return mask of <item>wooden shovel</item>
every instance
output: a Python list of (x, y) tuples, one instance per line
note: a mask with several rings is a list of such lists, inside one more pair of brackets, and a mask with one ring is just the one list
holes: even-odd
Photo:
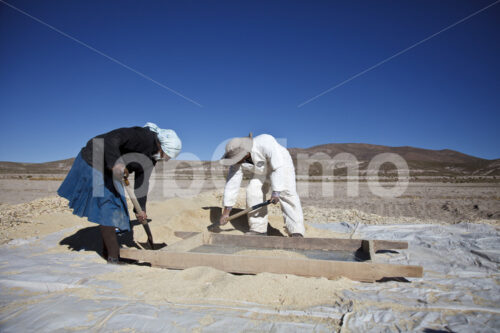
[[(141, 207), (135, 195), (134, 190), (129, 187), (130, 183), (128, 179), (129, 178), (123, 178), (122, 183), (122, 184), (126, 190), (132, 202), (134, 207), (137, 214), (141, 214), (143, 212)], [(143, 226), (148, 238), (147, 243), (152, 250), (159, 249), (164, 247), (168, 245), (164, 243), (157, 244), (154, 244), (153, 239), (153, 237), (150, 228), (148, 224), (148, 221), (140, 221), (140, 222)]]
[(271, 200), (268, 200), (250, 207), (246, 209), (235, 214), (229, 216), (227, 220), (228, 222), (239, 217), (262, 207), (269, 205), (271, 202)]

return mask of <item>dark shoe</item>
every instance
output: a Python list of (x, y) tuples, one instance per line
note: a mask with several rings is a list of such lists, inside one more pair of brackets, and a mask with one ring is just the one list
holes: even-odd
[(244, 233), (246, 234), (244, 235), (251, 236), (267, 236), (267, 232), (260, 233), (258, 232), (253, 231), (249, 231)]
[(293, 233), (292, 232), (291, 237), (296, 237), (301, 238), (305, 237), (301, 234), (299, 233)]
[(110, 264), (119, 265), (123, 265), (126, 264), (118, 259), (120, 258), (116, 258), (110, 257), (107, 259), (107, 263)]

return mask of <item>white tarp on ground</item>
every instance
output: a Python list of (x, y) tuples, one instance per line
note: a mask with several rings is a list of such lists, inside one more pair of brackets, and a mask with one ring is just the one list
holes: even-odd
[[(376, 254), (386, 263), (420, 265), (424, 267), (424, 279), (411, 279), (411, 283), (392, 282), (360, 285), (354, 293), (347, 292), (350, 298), (356, 299), (363, 305), (344, 317), (344, 324), (354, 331), (372, 332), (389, 331), (429, 331), (436, 330), (460, 332), (500, 332), (500, 276), (499, 272), (500, 254), (500, 239), (498, 231), (490, 225), (464, 224), (452, 225), (387, 225), (383, 226), (361, 225), (356, 230), (357, 236), (366, 239), (402, 240), (409, 242), (409, 249), (400, 253)], [(339, 230), (343, 228), (351, 229), (352, 226), (344, 224), (330, 224), (323, 227)]]
[[(215, 305), (173, 304), (151, 305), (123, 295), (112, 282), (93, 278), (99, 274), (120, 270), (120, 266), (102, 264), (95, 253), (61, 252), (52, 250), (69, 230), (61, 231), (41, 239), (17, 240), (0, 247), (0, 331), (7, 332), (83, 330), (102, 331), (128, 330), (146, 332), (202, 331), (207, 332), (241, 331), (306, 332), (331, 332), (332, 328), (326, 318), (342, 319), (342, 331), (363, 332), (403, 332), (407, 331), (428, 332), (500, 332), (500, 234), (493, 226), (474, 224), (451, 225), (358, 225), (354, 238), (398, 240), (409, 241), (409, 250), (392, 251), (376, 254), (381, 262), (424, 266), (424, 278), (378, 283), (358, 283), (355, 288), (344, 292), (345, 298), (353, 301), (351, 306), (324, 305), (301, 311), (280, 311), (253, 304), (236, 307)], [(349, 233), (354, 229), (353, 225), (345, 223), (316, 224), (316, 227)], [(94, 291), (84, 298), (81, 293), (68, 292), (69, 288)]]

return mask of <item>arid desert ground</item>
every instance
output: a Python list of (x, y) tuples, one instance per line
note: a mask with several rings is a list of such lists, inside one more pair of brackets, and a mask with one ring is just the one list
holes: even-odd
[[(386, 223), (408, 221), (419, 223), (445, 223), (474, 222), (497, 224), (500, 219), (500, 182), (485, 182), (455, 183), (438, 181), (426, 182), (410, 182), (405, 192), (397, 197), (381, 197), (373, 193), (366, 182), (360, 182), (354, 186), (358, 188), (356, 196), (350, 195), (347, 190), (349, 183), (345, 181), (336, 182), (298, 181), (297, 186), (303, 205), (306, 221), (312, 223), (324, 223), (338, 221), (351, 221), (358, 217), (369, 223)], [(0, 179), (0, 207), (4, 210), (14, 205), (20, 207), (29, 206), (29, 202), (39, 199), (55, 198), (64, 175), (53, 175), (19, 179), (17, 175)], [(224, 180), (202, 180), (162, 179), (153, 179), (148, 202), (159, 203), (172, 198), (191, 198), (205, 192), (223, 193)], [(244, 199), (245, 193), (239, 196)]]
[[(404, 240), (409, 242), (409, 250), (376, 254), (382, 262), (424, 266), (424, 278), (366, 284), (346, 279), (308, 278), (284, 274), (233, 275), (208, 267), (197, 267), (179, 271), (132, 265), (119, 266), (107, 265), (100, 255), (102, 248), (99, 232), (96, 225), (73, 215), (65, 200), (55, 194), (65, 174), (33, 174), (3, 174), (0, 180), (0, 248), (2, 255), (0, 266), (0, 284), (4, 293), (0, 310), (0, 325), (8, 330), (51, 324), (54, 329), (88, 329), (146, 331), (159, 331), (168, 326), (183, 331), (218, 331), (237, 326), (243, 331), (275, 330), (280, 331), (383, 331), (390, 325), (389, 331), (421, 331), (426, 329), (466, 331), (474, 321), (485, 332), (497, 332), (500, 322), (498, 277), (500, 226), (500, 184), (493, 179), (458, 183), (447, 180), (411, 181), (403, 194), (393, 198), (384, 198), (373, 194), (367, 181), (356, 184), (357, 196), (348, 193), (348, 181), (298, 181), (297, 186), (303, 205), (307, 237), (320, 237)], [(219, 228), (215, 227), (221, 211), (224, 178), (176, 177), (154, 174), (148, 201), (148, 214), (155, 241), (173, 244), (181, 239), (174, 235), (175, 231), (213, 231), (231, 234), (243, 234), (248, 228), (245, 216)], [(270, 208), (270, 229), (274, 235), (287, 235), (278, 204)], [(133, 232), (119, 237), (123, 247), (146, 241), (146, 233), (136, 223)], [(242, 187), (236, 208), (245, 208), (245, 191)], [(77, 306), (85, 307), (86, 317), (76, 313)], [(293, 258), (293, 253), (278, 253), (270, 254)], [(45, 310), (47, 306), (54, 307), (50, 314)], [(148, 313), (146, 320), (140, 313)]]

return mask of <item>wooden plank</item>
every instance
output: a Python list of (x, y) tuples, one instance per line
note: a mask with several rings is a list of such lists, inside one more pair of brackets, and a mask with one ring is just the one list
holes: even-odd
[(361, 240), (340, 239), (324, 238), (298, 238), (275, 236), (255, 236), (239, 235), (217, 234), (212, 234), (211, 244), (223, 245), (239, 247), (248, 247), (261, 248), (280, 249), (315, 250), (336, 250), (357, 251), (361, 246)]
[[(325, 238), (297, 238), (274, 236), (257, 236), (235, 235), (221, 234), (213, 233), (211, 240), (211, 244), (226, 245), (230, 246), (263, 248), (280, 249), (315, 250), (333, 250), (356, 251), (362, 247), (362, 239), (347, 239)], [(408, 242), (400, 242), (380, 240), (374, 240), (374, 251), (382, 249), (404, 249), (408, 248)]]
[(280, 274), (291, 274), (308, 277), (325, 277), (331, 279), (343, 276), (353, 280), (372, 282), (384, 278), (407, 277), (422, 277), (424, 269), (420, 266), (381, 264), (358, 262), (350, 262), (272, 257), (245, 256), (221, 254), (193, 253), (187, 253), (130, 249), (121, 249), (121, 257), (150, 263), (154, 266), (173, 269), (184, 269), (197, 266), (206, 266), (232, 273), (255, 274), (266, 272)]
[(396, 241), (378, 240), (374, 240), (374, 250), (375, 252), (379, 250), (390, 249), (408, 249), (408, 243), (403, 241)]
[(372, 263), (373, 261), (374, 263), (375, 259), (374, 240), (362, 240), (362, 249), (365, 254), (367, 254), (368, 258)]
[(190, 237), (177, 242), (165, 248), (160, 252), (187, 252), (193, 249), (209, 242), (210, 236), (208, 233), (196, 233)]

